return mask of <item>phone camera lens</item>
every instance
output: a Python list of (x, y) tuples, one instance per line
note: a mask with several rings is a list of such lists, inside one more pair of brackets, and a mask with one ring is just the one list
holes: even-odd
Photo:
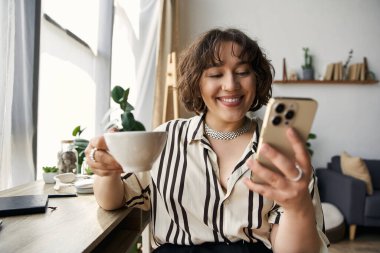
[(276, 126), (280, 124), (282, 120), (280, 116), (275, 116), (272, 120), (272, 124)]
[(285, 109), (285, 105), (282, 103), (281, 103), (277, 105), (275, 109), (276, 112), (278, 113), (282, 113)]
[(286, 112), (285, 117), (285, 118), (289, 120), (293, 118), (295, 114), (296, 113), (292, 110), (290, 110)]

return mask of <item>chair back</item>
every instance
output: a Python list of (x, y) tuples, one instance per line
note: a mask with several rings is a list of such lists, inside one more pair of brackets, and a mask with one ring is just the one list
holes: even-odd
[[(380, 160), (376, 160), (364, 159), (363, 160), (368, 168), (369, 172), (371, 176), (372, 183), (375, 190), (380, 190)], [(328, 169), (334, 170), (335, 171), (339, 173), (343, 173), (342, 172), (340, 161), (340, 156), (333, 156), (328, 164)]]

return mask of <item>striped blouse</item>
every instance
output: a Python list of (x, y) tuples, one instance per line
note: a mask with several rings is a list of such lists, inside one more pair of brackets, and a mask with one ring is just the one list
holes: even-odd
[[(222, 187), (219, 180), (219, 172), (217, 157), (204, 133), (204, 115), (187, 119), (180, 119), (167, 122), (156, 129), (158, 131), (168, 131), (168, 137), (166, 145), (160, 156), (154, 164), (151, 171), (135, 174), (128, 174), (123, 177), (125, 192), (126, 206), (139, 206), (144, 210), (151, 209), (151, 217), (152, 247), (156, 248), (160, 245), (167, 243), (186, 245), (200, 244), (206, 242), (233, 242), (241, 240), (252, 242), (261, 241), (270, 249), (270, 238), (271, 224), (278, 224), (283, 210), (275, 202), (249, 190), (244, 184), (242, 178), (251, 176), (251, 171), (244, 163), (255, 154), (259, 137), (261, 123), (260, 119), (254, 119), (258, 122), (256, 130), (253, 136), (228, 180), (226, 192)], [(313, 175), (309, 187), (315, 208), (317, 228), (321, 238), (325, 245), (329, 242), (323, 232), (323, 218), (315, 176)]]

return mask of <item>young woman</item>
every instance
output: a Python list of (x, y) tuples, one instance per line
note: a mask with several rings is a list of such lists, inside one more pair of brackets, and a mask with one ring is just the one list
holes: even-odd
[[(129, 174), (121, 178), (121, 168), (107, 151), (107, 147), (102, 136), (92, 139), (86, 151), (87, 160), (96, 175), (94, 190), (97, 201), (102, 208), (110, 210), (126, 206), (137, 206), (151, 210), (152, 246), (156, 252), (300, 252), (327, 252), (328, 241), (323, 232), (323, 219), (316, 181), (308, 154), (304, 143), (293, 129), (288, 128), (288, 136), (295, 152), (295, 157), (286, 157), (267, 144), (263, 149), (261, 154), (270, 160), (282, 171), (282, 175), (270, 171), (253, 159), (260, 133), (261, 120), (257, 118), (247, 118), (247, 112), (257, 110), (267, 103), (271, 95), (271, 86), (273, 75), (273, 68), (255, 41), (237, 29), (218, 30), (213, 29), (200, 36), (181, 56), (178, 69), (180, 97), (186, 108), (198, 115), (188, 119), (178, 119), (170, 121), (157, 128), (168, 132), (168, 139), (165, 147), (149, 173)], [(265, 184), (255, 184), (250, 179), (256, 175), (265, 180)], [(296, 163), (301, 167), (301, 172), (296, 167)], [(90, 151), (97, 147), (97, 152)]]

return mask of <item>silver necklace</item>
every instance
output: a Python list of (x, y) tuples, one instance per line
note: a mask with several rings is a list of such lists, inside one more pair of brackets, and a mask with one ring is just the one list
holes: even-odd
[(246, 118), (244, 125), (240, 128), (234, 131), (228, 132), (222, 132), (211, 129), (205, 122), (205, 131), (206, 135), (214, 139), (221, 140), (230, 140), (234, 139), (243, 134), (249, 131), (251, 124), (250, 125), (251, 121), (247, 119)]

